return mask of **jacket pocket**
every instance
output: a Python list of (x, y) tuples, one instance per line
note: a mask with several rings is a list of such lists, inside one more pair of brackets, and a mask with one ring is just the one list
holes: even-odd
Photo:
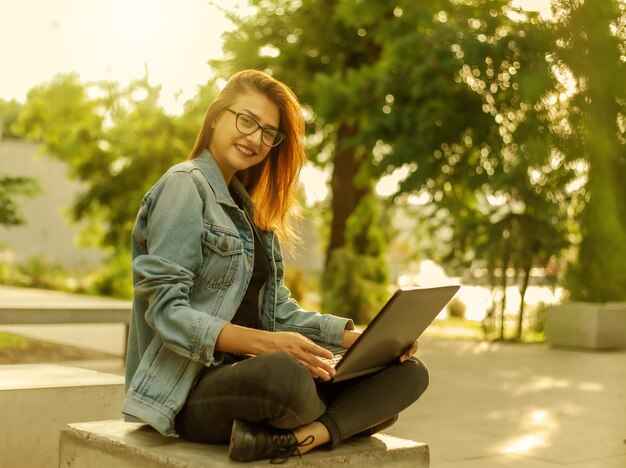
[(243, 246), (241, 239), (233, 233), (221, 229), (215, 226), (207, 226), (203, 232), (202, 239), (203, 262), (200, 274), (200, 281), (205, 285), (212, 288), (221, 288), (229, 286), (233, 283), (237, 269), (242, 260)]

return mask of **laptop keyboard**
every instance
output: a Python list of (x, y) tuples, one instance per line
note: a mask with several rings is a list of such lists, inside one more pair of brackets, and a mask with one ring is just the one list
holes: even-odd
[(334, 368), (343, 357), (347, 350), (348, 349), (341, 346), (323, 342), (315, 342), (320, 346), (332, 352), (334, 356), (331, 358), (320, 358), (325, 362)]

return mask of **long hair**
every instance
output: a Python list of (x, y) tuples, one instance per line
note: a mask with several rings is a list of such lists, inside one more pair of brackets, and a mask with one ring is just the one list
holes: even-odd
[(254, 223), (265, 231), (275, 231), (282, 240), (293, 240), (296, 236), (291, 222), (294, 212), (290, 209), (295, 203), (295, 197), (300, 171), (306, 160), (303, 141), (304, 129), (304, 122), (299, 101), (289, 87), (267, 74), (257, 70), (243, 70), (233, 75), (216, 98), (209, 106), (194, 146), (188, 158), (193, 159), (199, 156), (204, 150), (209, 148), (213, 131), (211, 125), (221, 112), (232, 105), (240, 94), (247, 92), (257, 92), (264, 95), (278, 106), (280, 114), (279, 130), (285, 136), (280, 144), (270, 149), (268, 156), (258, 164), (236, 174), (248, 192), (254, 204)]

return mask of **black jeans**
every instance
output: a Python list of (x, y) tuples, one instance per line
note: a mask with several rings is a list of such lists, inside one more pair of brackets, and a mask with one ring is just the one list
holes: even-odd
[(413, 358), (403, 363), (395, 363), (376, 373), (337, 383), (328, 383), (314, 380), (303, 365), (287, 353), (272, 353), (238, 361), (234, 357), (217, 366), (207, 367), (201, 375), (176, 419), (176, 431), (184, 438), (191, 441), (214, 444), (227, 443), (230, 437), (233, 420), (237, 418), (255, 422), (262, 422), (278, 428), (293, 429), (317, 420), (325, 425), (330, 433), (332, 447), (345, 439), (388, 421), (393, 422), (398, 413), (416, 401), (427, 388), (429, 380), (428, 370), (420, 360)]

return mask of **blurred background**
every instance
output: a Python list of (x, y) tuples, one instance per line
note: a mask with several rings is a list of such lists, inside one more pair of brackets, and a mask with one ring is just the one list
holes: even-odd
[(306, 307), (348, 316), (365, 325), (395, 287), (460, 282), (463, 287), (429, 332), (488, 340), (544, 341), (546, 306), (572, 300), (598, 303), (626, 301), (626, 187), (625, 121), (626, 6), (619, 0), (514, 0), (348, 0), (152, 1), (0, 0), (0, 45), (0, 284), (131, 298), (129, 237), (142, 196), (167, 168), (187, 157), (207, 106), (231, 73), (244, 68), (262, 69), (289, 84), (302, 101), (307, 122), (306, 140), (309, 163), (302, 174), (302, 244), (290, 254), (286, 280), (295, 297)]

